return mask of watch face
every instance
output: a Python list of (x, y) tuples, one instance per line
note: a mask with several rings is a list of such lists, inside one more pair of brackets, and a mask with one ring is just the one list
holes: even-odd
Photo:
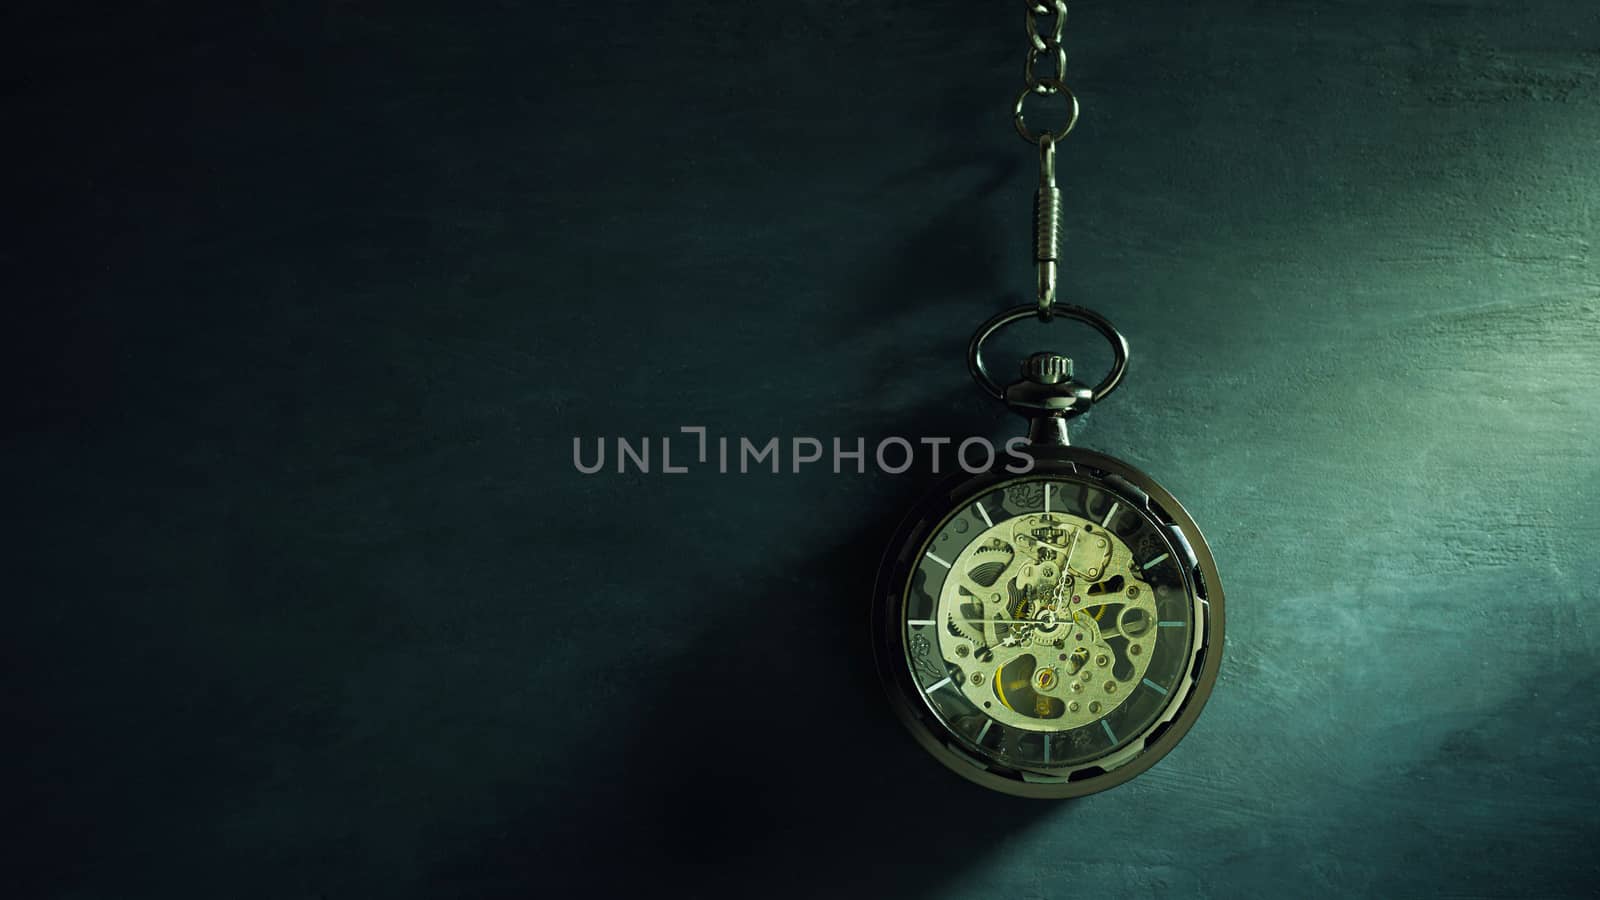
[(1130, 467), (1115, 471), (1088, 464), (1087, 456), (1114, 465), (1109, 457), (1071, 450), (1078, 462), (1043, 460), (1027, 475), (981, 478), (945, 495), (943, 508), (917, 518), (880, 586), (880, 603), (890, 604), (879, 664), (907, 707), (914, 732), (952, 768), (993, 788), (1032, 795), (1069, 796), (1109, 787), (1152, 765), (1187, 728), (1215, 677), (1221, 642), (1220, 590), (1202, 538), (1171, 497)]

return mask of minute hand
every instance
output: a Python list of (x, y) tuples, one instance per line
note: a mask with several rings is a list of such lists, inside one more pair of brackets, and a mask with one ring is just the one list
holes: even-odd
[[(1035, 538), (1039, 545), (1063, 554), (1062, 573), (1062, 579), (1055, 588), (1059, 592), (1064, 586), (1067, 570), (1071, 565), (1072, 556), (1081, 533), (1080, 529), (1074, 531), (1069, 542), (1065, 547), (1041, 539)], [(1074, 569), (1081, 574), (1087, 574), (1087, 569)]]
[(1066, 548), (1058, 548), (1048, 542), (1040, 540), (1040, 543), (1062, 551), (1063, 555), (1060, 577), (1054, 589), (1052, 598), (1057, 604), (1065, 599), (1065, 589), (1072, 552), (1075, 547), (1080, 531), (1075, 529), (1072, 534), (1069, 544)]

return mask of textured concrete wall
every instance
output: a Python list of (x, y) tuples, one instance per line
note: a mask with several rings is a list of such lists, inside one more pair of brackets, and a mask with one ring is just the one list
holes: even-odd
[[(59, 897), (737, 895), (983, 897), (1536, 895), (1587, 894), (1595, 884), (1600, 438), (1600, 13), (1590, 1), (1088, 4), (1072, 10), (1069, 75), (1085, 110), (1060, 159), (1069, 212), (1063, 291), (1113, 317), (1135, 348), (1127, 385), (1077, 429), (1077, 441), (1127, 458), (1164, 480), (1207, 529), (1229, 592), (1228, 654), (1210, 707), (1185, 742), (1147, 775), (1113, 792), (1057, 806), (990, 796), (941, 770), (891, 720), (866, 657), (865, 604), (881, 541), (926, 474), (577, 475), (569, 459), (573, 435), (663, 436), (686, 424), (748, 436), (1013, 435), (1019, 427), (971, 387), (960, 356), (973, 325), (1028, 292), (1031, 158), (1007, 121), (1024, 47), (1019, 3), (499, 4), (490, 9), (359, 3), (182, 13), (165, 4), (74, 20), (24, 6), (6, 31), (27, 76), (8, 107), (33, 164), (12, 173), (24, 326), (10, 329), (15, 407), (3, 446), (19, 532), (10, 655), (29, 833), (17, 871), (26, 894)], [(1066, 327), (1050, 337), (1094, 366), (1105, 354)]]

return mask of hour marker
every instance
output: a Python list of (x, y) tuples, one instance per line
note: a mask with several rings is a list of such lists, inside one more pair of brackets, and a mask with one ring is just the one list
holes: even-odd
[(976, 502), (974, 505), (988, 527), (993, 527), (993, 523), (985, 508), (980, 502)]
[(926, 626), (935, 624), (935, 620), (931, 619), (911, 619), (906, 621), (908, 625), (917, 626)]
[(1043, 744), (1043, 762), (1047, 765), (1050, 761), (1050, 751), (1051, 743), (1048, 735), (1046, 735)]
[(1184, 627), (1186, 623), (1182, 621), (1170, 620), (1158, 621), (1158, 627)]
[(1164, 553), (1142, 565), (1140, 570), (1147, 570), (1168, 558), (1169, 554)]
[(1101, 523), (1103, 527), (1109, 527), (1109, 523), (1119, 508), (1121, 502), (1117, 501), (1112, 506)]
[(1117, 743), (1117, 738), (1106, 720), (1102, 719), (1100, 723), (1103, 729), (1113, 744)]
[(943, 687), (952, 683), (952, 677), (948, 676), (925, 689), (925, 693), (931, 693)]
[(1050, 513), (1050, 483), (1045, 483), (1043, 491), (1043, 513)]
[(1142, 680), (1143, 684), (1163, 695), (1167, 695), (1168, 691), (1156, 683), (1147, 678)]
[(926, 555), (926, 557), (948, 569), (952, 569), (952, 564), (939, 557), (930, 551)]
[(994, 723), (994, 720), (991, 719), (986, 721), (983, 727), (978, 734), (976, 739), (980, 744)]

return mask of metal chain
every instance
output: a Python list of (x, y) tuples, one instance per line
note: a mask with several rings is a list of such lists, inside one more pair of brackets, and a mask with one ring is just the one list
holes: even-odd
[[(1058, 251), (1061, 222), (1061, 195), (1056, 183), (1056, 144), (1072, 130), (1078, 118), (1079, 106), (1075, 96), (1065, 84), (1066, 53), (1061, 41), (1067, 16), (1065, 0), (1024, 0), (1026, 11), (1026, 27), (1029, 43), (1024, 66), (1025, 87), (1016, 100), (1013, 116), (1014, 126), (1022, 139), (1040, 147), (1040, 177), (1035, 199), (1035, 251), (1038, 291), (1038, 315), (1046, 321), (1053, 316), (1058, 282)], [(1062, 97), (1066, 102), (1069, 117), (1059, 130), (1033, 133), (1025, 122), (1024, 107), (1028, 98), (1033, 95)], [(1055, 67), (1051, 75), (1041, 77), (1037, 71), (1040, 59), (1051, 58)]]
[[(1066, 60), (1066, 53), (1061, 41), (1067, 17), (1066, 0), (1024, 0), (1026, 11), (1026, 27), (1029, 43), (1024, 66), (1025, 86), (1016, 101), (1013, 114), (1014, 124), (1020, 136), (1029, 143), (1040, 144), (1046, 135), (1058, 141), (1066, 136), (1076, 123), (1079, 109), (1077, 99), (1064, 83)], [(1030, 95), (1061, 96), (1066, 103), (1069, 118), (1061, 128), (1053, 132), (1034, 133), (1025, 123), (1024, 108)], [(1055, 64), (1052, 74), (1041, 77), (1037, 70), (1040, 60), (1048, 58)]]

